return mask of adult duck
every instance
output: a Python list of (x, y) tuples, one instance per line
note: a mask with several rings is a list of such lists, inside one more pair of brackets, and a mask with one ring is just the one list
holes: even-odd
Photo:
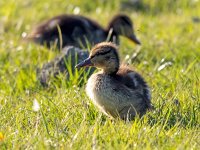
[(119, 42), (119, 35), (124, 36), (131, 40), (137, 44), (140, 44), (140, 42), (136, 37), (134, 33), (133, 23), (129, 17), (125, 15), (117, 15), (114, 17), (112, 19), (109, 23), (106, 29), (102, 27), (96, 22), (86, 17), (77, 15), (61, 15), (55, 17), (40, 24), (32, 31), (32, 33), (27, 36), (26, 39), (31, 40), (42, 45), (47, 45), (45, 46), (50, 47), (51, 45), (56, 43), (57, 47), (61, 48), (62, 47), (68, 46), (70, 45), (78, 47), (85, 48), (89, 45), (93, 45), (104, 41), (110, 41), (114, 42), (118, 44)]
[(89, 57), (75, 67), (79, 68), (86, 66), (93, 66), (101, 69), (102, 70), (92, 75), (89, 79), (86, 86), (86, 92), (89, 97), (98, 108), (105, 114), (111, 117), (116, 118), (120, 118), (124, 120), (132, 120), (137, 115), (141, 116), (146, 113), (147, 110), (151, 108), (151, 96), (149, 88), (147, 84), (144, 80), (142, 76), (136, 72), (130, 69), (128, 66), (120, 65), (118, 51), (117, 47), (113, 44), (109, 42), (104, 42), (96, 45), (91, 51)]

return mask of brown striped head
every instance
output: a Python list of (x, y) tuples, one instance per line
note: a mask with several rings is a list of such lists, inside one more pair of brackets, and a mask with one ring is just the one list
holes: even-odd
[(110, 22), (108, 26), (108, 29), (106, 30), (110, 30), (113, 29), (113, 31), (115, 34), (124, 36), (128, 38), (132, 41), (137, 44), (141, 44), (141, 42), (139, 41), (134, 33), (134, 28), (133, 24), (131, 20), (128, 16), (124, 15), (118, 15), (114, 17)]
[(79, 67), (89, 66), (93, 66), (102, 69), (104, 73), (111, 74), (113, 74), (117, 72), (119, 68), (119, 60), (118, 49), (115, 44), (114, 44), (110, 42), (102, 42), (93, 47), (93, 48), (90, 53), (89, 57), (85, 60), (77, 65), (76, 67), (81, 68)]

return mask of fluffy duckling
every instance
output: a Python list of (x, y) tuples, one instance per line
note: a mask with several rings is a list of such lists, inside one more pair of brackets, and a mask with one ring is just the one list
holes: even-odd
[(151, 108), (151, 96), (149, 88), (143, 78), (136, 72), (132, 70), (126, 66), (120, 65), (118, 51), (117, 47), (113, 44), (109, 42), (98, 43), (92, 50), (88, 58), (83, 61), (76, 66), (78, 68), (86, 66), (93, 66), (101, 69), (102, 70), (92, 75), (89, 79), (86, 86), (86, 92), (89, 97), (98, 108), (105, 114), (113, 118), (120, 118), (124, 120), (132, 120), (137, 115), (142, 116), (147, 110)]
[[(99, 24), (92, 20), (83, 16), (73, 15), (61, 15), (53, 18), (42, 23), (35, 28), (30, 35), (27, 36), (26, 39), (31, 40), (42, 45), (47, 45), (45, 46), (49, 47), (56, 42), (58, 47), (62, 46), (63, 47), (71, 45), (73, 46), (82, 47), (86, 47), (88, 43), (92, 45), (105, 41), (109, 38), (108, 40), (117, 43), (119, 43), (119, 35), (125, 36), (137, 44), (140, 44), (140, 42), (136, 37), (134, 33), (132, 21), (131, 20), (128, 16), (124, 15), (118, 15), (113, 18), (110, 22), (107, 28), (105, 29), (99, 25)], [(60, 39), (60, 35), (62, 38), (62, 42), (58, 40)], [(59, 36), (59, 28), (61, 33)]]

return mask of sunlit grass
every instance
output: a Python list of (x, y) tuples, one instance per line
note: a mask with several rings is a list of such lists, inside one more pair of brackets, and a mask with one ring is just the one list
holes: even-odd
[[(89, 100), (85, 93), (84, 87), (78, 87), (80, 72), (76, 72), (67, 82), (64, 75), (59, 75), (58, 78), (52, 78), (50, 86), (46, 88), (42, 87), (37, 80), (36, 73), (37, 68), (50, 61), (60, 53), (54, 50), (49, 51), (47, 48), (30, 43), (27, 43), (22, 40), (22, 35), (29, 33), (32, 27), (41, 21), (56, 15), (63, 13), (83, 14), (96, 20), (105, 27), (111, 17), (120, 11), (120, 1), (105, 1), (100, 0), (95, 3), (93, 0), (81, 1), (72, 1), (56, 0), (50, 1), (28, 0), (24, 1), (4, 0), (0, 2), (0, 110), (0, 149), (55, 149), (129, 149), (200, 149), (199, 139), (200, 135), (199, 129), (200, 119), (200, 55), (200, 32), (199, 27), (200, 23), (193, 22), (193, 17), (200, 17), (200, 1), (196, 0), (170, 1), (143, 0), (145, 7), (141, 10), (123, 10), (123, 12), (128, 14), (134, 22), (136, 34), (143, 44), (140, 48), (124, 38), (121, 38), (120, 53), (122, 60), (127, 62), (143, 75), (151, 88), (152, 94), (152, 102), (156, 110), (147, 113), (143, 118), (137, 118), (133, 121), (128, 123), (118, 120), (113, 121), (100, 113)], [(36, 100), (38, 110), (33, 109)], [(136, 51), (134, 59), (130, 59)]]

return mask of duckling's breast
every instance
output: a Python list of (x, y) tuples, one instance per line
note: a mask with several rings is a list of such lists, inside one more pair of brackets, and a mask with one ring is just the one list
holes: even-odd
[(89, 97), (97, 107), (99, 107), (100, 110), (106, 114), (112, 114), (112, 116), (116, 116), (117, 110), (120, 104), (120, 100), (114, 97), (113, 96), (113, 90), (115, 86), (116, 85), (111, 85), (112, 81), (112, 79), (107, 75), (99, 73), (95, 73), (97, 74), (94, 74), (90, 77), (86, 86), (86, 92)]

